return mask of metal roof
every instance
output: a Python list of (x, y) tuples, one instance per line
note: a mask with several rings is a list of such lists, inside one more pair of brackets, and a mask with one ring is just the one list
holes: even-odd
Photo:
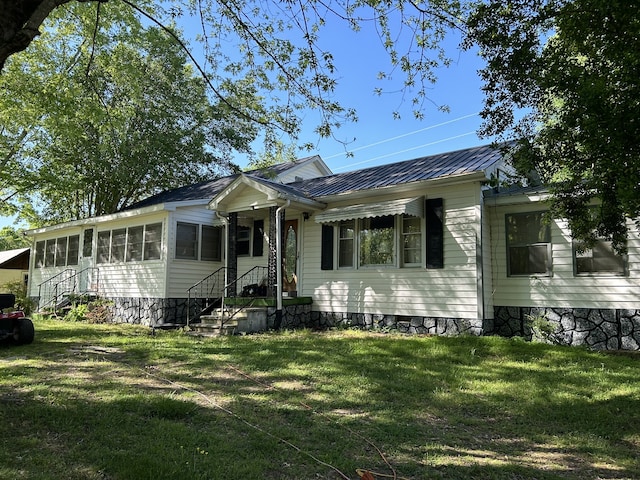
[(436, 179), (485, 171), (503, 158), (500, 149), (490, 146), (482, 146), (462, 150), (429, 156), (401, 162), (379, 166), (291, 183), (288, 185), (302, 191), (312, 197), (320, 197), (374, 189), (427, 180)]
[[(374, 189), (454, 176), (482, 172), (501, 160), (503, 156), (499, 148), (488, 146), (481, 146), (472, 148), (445, 153), (338, 174), (298, 181), (284, 185), (269, 180), (281, 173), (315, 157), (310, 157), (244, 173), (270, 183), (272, 187), (292, 195), (303, 196), (313, 199), (327, 196)], [(162, 203), (196, 200), (211, 200), (235, 180), (240, 174), (230, 176), (186, 186), (160, 193), (130, 206), (126, 210), (150, 206)]]

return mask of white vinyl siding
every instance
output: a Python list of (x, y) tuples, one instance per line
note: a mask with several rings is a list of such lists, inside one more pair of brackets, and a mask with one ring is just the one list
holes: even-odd
[(541, 209), (528, 202), (521, 204), (488, 207), (486, 213), (490, 220), (491, 251), (492, 257), (493, 287), (491, 300), (495, 306), (588, 308), (611, 309), (627, 308), (634, 309), (640, 308), (640, 298), (637, 294), (640, 290), (640, 240), (634, 225), (629, 221), (630, 237), (628, 243), (628, 276), (574, 275), (574, 263), (573, 242), (566, 220), (552, 220), (550, 227), (553, 265), (552, 276), (507, 277), (505, 218), (506, 213), (518, 213)]
[[(302, 291), (298, 294), (313, 297), (313, 310), (331, 312), (343, 312), (476, 319), (478, 314), (478, 302), (476, 256), (477, 206), (479, 184), (467, 184), (466, 186), (428, 189), (421, 192), (412, 192), (413, 196), (426, 195), (430, 198), (443, 198), (444, 211), (444, 269), (404, 268), (396, 265), (379, 267), (371, 266), (361, 269), (340, 269), (334, 262), (334, 270), (320, 270), (321, 252), (321, 224), (313, 222), (304, 222), (304, 243), (302, 263)], [(372, 198), (370, 202), (389, 200), (390, 198)]]

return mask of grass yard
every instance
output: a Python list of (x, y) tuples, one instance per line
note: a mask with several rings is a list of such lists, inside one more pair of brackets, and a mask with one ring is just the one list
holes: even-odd
[(368, 470), (377, 479), (640, 479), (640, 356), (596, 352), (492, 337), (415, 337), (346, 331), (315, 333), (307, 331), (198, 340), (178, 332), (159, 332), (155, 337), (145, 328), (123, 325), (93, 325), (53, 320), (38, 320), (34, 344), (22, 347), (0, 345), (0, 479), (222, 479), (226, 480), (357, 479)]

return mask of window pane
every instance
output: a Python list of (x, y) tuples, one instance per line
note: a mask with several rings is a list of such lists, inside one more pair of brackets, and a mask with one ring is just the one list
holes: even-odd
[(54, 266), (55, 261), (56, 245), (56, 240), (54, 239), (46, 240), (45, 267), (50, 267)]
[(360, 224), (360, 265), (388, 265), (393, 264), (395, 260), (394, 243), (394, 220), (393, 216), (384, 216), (386, 217), (361, 219)]
[(354, 249), (355, 227), (355, 221), (346, 221), (340, 223), (339, 231), (338, 254), (338, 267), (354, 267)]
[(79, 235), (69, 236), (67, 256), (67, 265), (78, 265), (79, 251)]
[(88, 229), (84, 231), (83, 240), (83, 249), (82, 253), (83, 257), (91, 257), (92, 255), (93, 237), (94, 229)]
[(403, 218), (403, 264), (421, 264), (422, 260), (421, 258), (422, 248), (421, 222), (420, 218), (405, 216)]
[(509, 250), (509, 273), (512, 275), (548, 274), (547, 262), (548, 254), (548, 247), (545, 243), (544, 245), (537, 245), (518, 247), (511, 247)]
[(45, 250), (45, 241), (38, 241), (40, 242), (36, 242), (35, 255), (35, 267), (40, 267), (44, 266)]
[(506, 215), (506, 226), (508, 257), (508, 275), (529, 275), (540, 274), (549, 275), (551, 267), (550, 246), (551, 237), (549, 224), (544, 223), (544, 212), (532, 212), (528, 213)]
[(110, 263), (123, 262), (125, 258), (126, 234), (126, 228), (118, 229), (112, 231), (111, 246), (111, 254)]
[(144, 260), (153, 260), (161, 258), (162, 236), (162, 223), (158, 223), (145, 226), (144, 245)]
[(102, 231), (98, 233), (97, 258), (97, 263), (109, 263), (110, 254), (110, 231)]
[(197, 260), (198, 244), (198, 225), (194, 224), (182, 223), (177, 223), (176, 244), (176, 258), (185, 259)]
[(222, 228), (202, 225), (202, 232), (201, 261), (221, 261), (222, 232)]
[(237, 234), (236, 251), (237, 255), (250, 255), (250, 247), (251, 229), (250, 227), (238, 226), (237, 229)]
[(128, 228), (127, 236), (126, 259), (127, 262), (136, 261), (142, 261), (143, 239), (144, 226), (137, 226)]

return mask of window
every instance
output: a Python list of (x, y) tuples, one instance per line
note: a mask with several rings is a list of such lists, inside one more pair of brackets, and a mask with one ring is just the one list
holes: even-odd
[(126, 228), (112, 230), (111, 237), (111, 254), (110, 261), (111, 263), (120, 262), (124, 262), (125, 258), (126, 240)]
[(544, 212), (532, 212), (531, 213), (513, 214), (506, 215), (507, 254), (507, 268), (509, 276), (528, 275), (551, 275), (551, 238), (549, 225), (544, 222)]
[(237, 232), (236, 251), (237, 255), (250, 255), (250, 250), (251, 228), (243, 226), (237, 226)]
[(420, 266), (422, 263), (422, 247), (421, 218), (403, 215), (402, 220), (403, 227), (402, 230), (402, 264), (405, 266)]
[(614, 251), (610, 241), (600, 240), (595, 243), (592, 249), (583, 249), (581, 242), (574, 242), (573, 246), (574, 260), (575, 275), (626, 275), (626, 257), (619, 255)]
[(68, 241), (67, 237), (64, 237), (56, 239), (55, 258), (55, 266), (66, 266), (67, 245)]
[(202, 261), (221, 261), (222, 237), (222, 228), (204, 225), (202, 227), (201, 258)]
[(126, 262), (141, 261), (143, 252), (143, 242), (144, 226), (137, 226), (135, 227), (129, 227), (127, 233)]
[(35, 252), (35, 267), (39, 268), (44, 266), (45, 258), (45, 241), (38, 241), (37, 243), (36, 241)]
[(328, 225), (322, 224), (321, 247), (321, 270), (333, 270), (334, 266), (334, 228), (332, 225)]
[(56, 243), (56, 239), (51, 239), (46, 241), (45, 265), (45, 267), (52, 267), (55, 265)]
[(162, 244), (162, 224), (160, 223), (147, 225), (145, 226), (144, 241), (144, 251), (143, 260), (156, 260), (161, 258)]
[(108, 263), (110, 259), (110, 247), (111, 231), (102, 231), (98, 233), (97, 258), (97, 263), (101, 264), (104, 263)]
[(85, 230), (83, 236), (83, 244), (82, 257), (91, 257), (93, 252), (93, 241), (94, 229), (90, 228)]
[(354, 267), (355, 235), (355, 220), (350, 220), (341, 222), (339, 228), (338, 249), (339, 253), (338, 266), (343, 268), (348, 267)]
[(361, 266), (378, 265), (391, 265), (395, 263), (394, 216), (383, 216), (385, 217), (367, 218), (359, 220), (359, 240), (360, 244), (359, 249), (360, 254), (359, 257)]
[(73, 235), (68, 237), (61, 237), (44, 241), (37, 241), (35, 247), (35, 256), (34, 265), (36, 268), (49, 267), (61, 267), (78, 265), (79, 251), (79, 235)]
[(198, 260), (198, 233), (199, 229), (197, 224), (182, 223), (178, 221), (177, 225), (176, 240), (176, 258), (182, 259)]
[(67, 253), (67, 265), (78, 265), (79, 255), (79, 235), (69, 236), (68, 242)]

